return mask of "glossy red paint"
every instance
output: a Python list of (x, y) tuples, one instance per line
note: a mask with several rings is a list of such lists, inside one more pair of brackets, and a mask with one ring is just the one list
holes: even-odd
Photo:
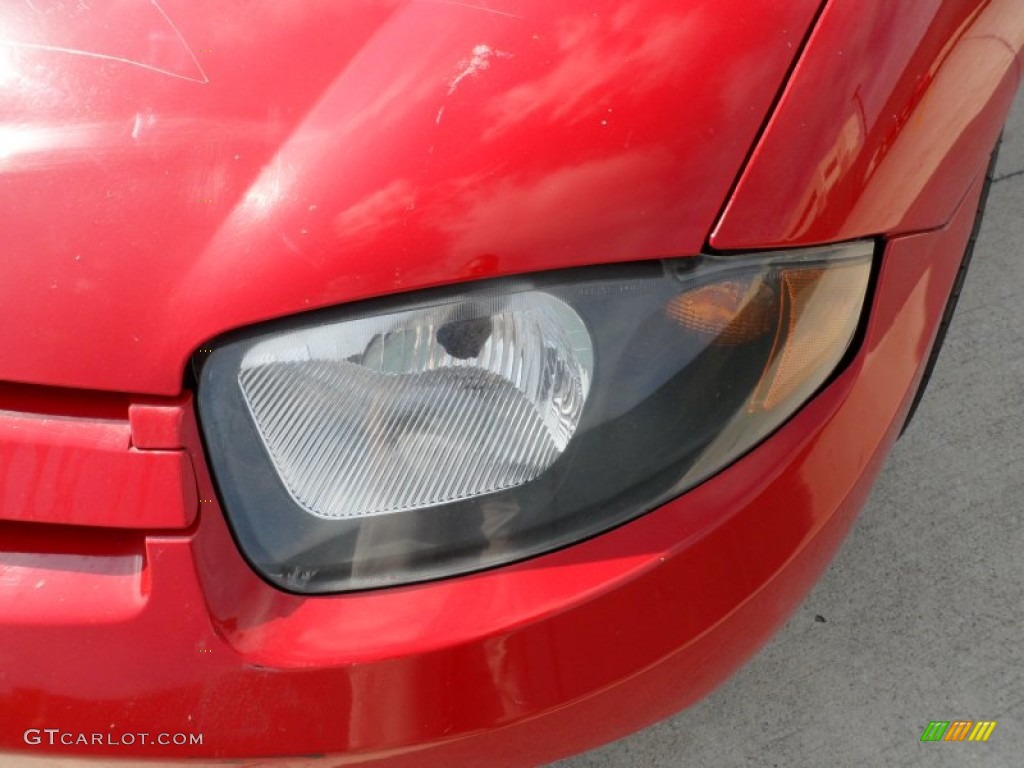
[(180, 392), (186, 360), (204, 340), (247, 323), (370, 296), (473, 278), (583, 264), (697, 253), (819, 6), (819, 0), (745, 0), (742, 9), (723, 14), (719, 0), (498, 1), (485, 6), (444, 0), (356, 0), (321, 4), (227, 1), (214, 4), (163, 0), (149, 3), (7, 4), (0, 10), (0, 202), (5, 246), (5, 273), (0, 285), (0, 325), (20, 330), (0, 335), (0, 380), (169, 395)]
[(130, 421), (0, 411), (0, 521), (13, 521), (122, 528), (169, 529), (189, 527), (195, 516), (198, 503), (192, 468), (188, 455), (182, 450), (140, 450), (131, 444)]
[(986, 164), (1020, 83), (1024, 32), (1024, 9), (1019, 0), (946, 0), (942, 2), (894, 2), (890, 0), (833, 0), (828, 3), (774, 115), (711, 238), (710, 245), (721, 250), (824, 243), (885, 233), (896, 234), (931, 229), (947, 222), (971, 181)]
[[(0, 750), (96, 757), (261, 757), (323, 753), (331, 766), (382, 760), (394, 765), (530, 765), (593, 746), (661, 718), (705, 694), (755, 651), (801, 600), (847, 530), (905, 416), (968, 236), (982, 168), (1015, 87), (1024, 28), (1013, 0), (831, 0), (709, 243), (716, 248), (761, 247), (891, 233), (862, 347), (845, 371), (774, 436), (721, 474), (659, 510), (579, 545), (514, 565), (446, 581), (357, 594), (302, 599), (270, 588), (243, 562), (218, 507), (183, 378), (187, 359), (205, 340), (231, 328), (320, 306), (461, 280), (568, 266), (696, 253), (703, 248), (820, 2), (749, 0), (723, 11), (716, 0), (609, 2), (362, 0), (323, 5), (163, 2), (11, 5), (0, 10), (0, 214), (5, 234), (4, 278), (0, 285), (0, 489)], [(31, 728), (89, 733), (202, 732), (202, 746), (27, 746)]]
[(192, 409), (192, 398), (189, 393), (178, 398), (159, 401), (132, 403), (128, 409), (128, 418), (132, 446), (141, 449), (179, 449), (186, 447), (186, 436), (190, 434), (189, 420)]
[[(597, 744), (657, 719), (705, 694), (759, 647), (797, 604), (828, 561), (859, 508), (904, 418), (968, 237), (981, 185), (975, 184), (948, 229), (894, 240), (887, 248), (863, 344), (846, 371), (771, 439), (698, 489), (642, 518), (576, 546), (500, 569), (430, 584), (313, 599), (283, 594), (256, 578), (232, 544), (219, 510), (205, 507), (191, 535), (131, 537), (116, 532), (107, 547), (95, 543), (61, 554), (43, 551), (25, 530), (7, 537), (0, 567), (18, 586), (44, 582), (68, 568), (111, 575), (100, 584), (63, 578), (60, 593), (79, 612), (66, 617), (47, 591), (0, 590), (0, 658), (24, 660), (0, 674), (0, 745), (21, 748), (26, 728), (57, 728), (74, 733), (202, 732), (202, 747), (137, 747), (132, 753), (169, 758), (186, 755), (256, 758), (280, 754), (341, 753), (324, 763), (346, 765), (386, 758), (391, 766), (453, 765), (523, 765), (549, 760)], [(127, 757), (119, 747), (47, 747), (39, 751)], [(180, 437), (198, 462), (201, 455), (193, 422), (185, 421)], [(200, 494), (211, 493), (210, 478), (199, 471)]]

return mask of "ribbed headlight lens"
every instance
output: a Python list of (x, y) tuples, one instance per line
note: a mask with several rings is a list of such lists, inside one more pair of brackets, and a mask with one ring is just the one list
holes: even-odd
[(563, 452), (579, 424), (590, 387), (594, 356), (584, 323), (572, 309), (552, 295), (528, 290), (498, 302), (462, 303), (333, 323), (272, 337), (248, 348), (241, 360), (237, 381), (279, 478), (297, 504), (311, 514), (328, 519), (353, 518), (412, 510), (467, 499), (522, 485), (546, 471)]
[(275, 584), (300, 592), (329, 592), (417, 581), (489, 567), (566, 545), (642, 514), (721, 469), (779, 426), (829, 377), (850, 345), (861, 314), (870, 274), (872, 243), (746, 256), (713, 256), (577, 270), (468, 286), (315, 314), (223, 339), (201, 363), (198, 405), (214, 471), (235, 536), (254, 567)]

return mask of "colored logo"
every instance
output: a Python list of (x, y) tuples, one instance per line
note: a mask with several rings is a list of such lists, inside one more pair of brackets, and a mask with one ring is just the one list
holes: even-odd
[(930, 721), (923, 733), (920, 740), (924, 742), (948, 741), (971, 741), (984, 742), (988, 740), (997, 725), (997, 721)]

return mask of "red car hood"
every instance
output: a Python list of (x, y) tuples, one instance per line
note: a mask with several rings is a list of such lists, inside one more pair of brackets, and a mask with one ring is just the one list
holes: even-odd
[(0, 9), (0, 214), (3, 236), (0, 288), (0, 380), (159, 394), (178, 393), (189, 355), (207, 339), (239, 325), (359, 298), (471, 278), (582, 264), (696, 253), (702, 246), (820, 2), (816, 0), (581, 2), (492, 0), (488, 6), (445, 0), (284, 3), (273, 0), (36, 2)]

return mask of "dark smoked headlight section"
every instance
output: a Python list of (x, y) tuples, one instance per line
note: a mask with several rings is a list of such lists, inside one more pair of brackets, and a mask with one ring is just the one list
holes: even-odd
[(200, 418), (213, 471), (232, 530), (245, 556), (263, 577), (285, 590), (302, 593), (330, 593), (416, 582), (489, 568), (569, 545), (641, 515), (699, 483), (753, 447), (798, 409), (833, 372), (851, 343), (863, 309), (875, 246), (866, 241), (827, 247), (749, 255), (711, 256), (572, 270), (465, 285), (312, 313), (226, 336), (196, 358)]

